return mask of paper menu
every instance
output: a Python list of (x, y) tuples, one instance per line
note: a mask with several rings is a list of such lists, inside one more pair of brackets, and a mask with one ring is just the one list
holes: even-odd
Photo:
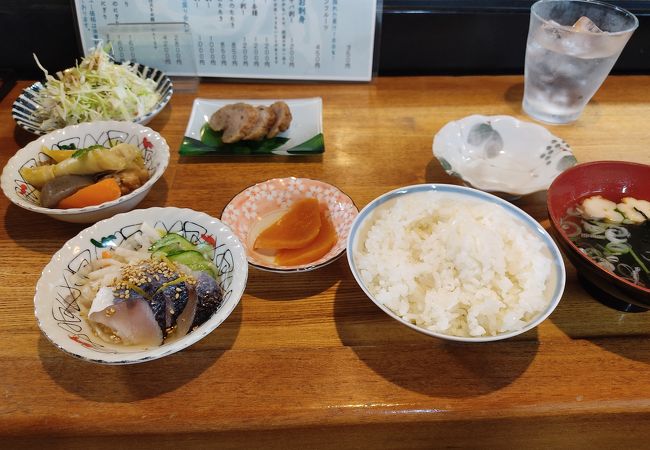
[[(136, 61), (158, 67), (171, 75), (194, 75), (209, 77), (368, 81), (372, 75), (377, 0), (111, 0), (75, 0), (82, 46), (86, 52), (100, 40), (110, 38), (117, 59)], [(128, 24), (139, 23), (140, 31), (134, 34)]]

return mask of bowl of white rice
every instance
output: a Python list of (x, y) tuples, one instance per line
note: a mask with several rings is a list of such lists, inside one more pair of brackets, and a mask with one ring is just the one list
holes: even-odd
[(355, 279), (370, 299), (386, 313), (403, 324), (428, 335), (455, 341), (484, 342), (509, 338), (533, 329), (550, 315), (561, 299), (566, 279), (564, 263), (555, 242), (539, 223), (519, 208), (493, 195), (470, 188), (441, 184), (423, 184), (396, 189), (373, 200), (361, 211), (353, 223), (347, 244), (347, 258)]

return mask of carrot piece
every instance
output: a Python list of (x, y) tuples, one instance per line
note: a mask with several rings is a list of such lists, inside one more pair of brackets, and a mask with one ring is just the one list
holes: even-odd
[(112, 252), (108, 251), (103, 251), (102, 254), (102, 258), (104, 259), (108, 259), (112, 258)]
[(71, 195), (63, 199), (58, 203), (57, 207), (62, 209), (79, 208), (101, 204), (119, 198), (121, 195), (120, 187), (114, 178), (106, 178), (94, 184), (83, 188)]
[(329, 252), (332, 247), (336, 244), (338, 238), (335, 227), (329, 218), (321, 211), (321, 227), (319, 233), (313, 241), (303, 248), (295, 249), (281, 249), (276, 252), (276, 262), (280, 265), (286, 266), (306, 264), (317, 260)]
[(256, 239), (254, 243), (254, 249), (260, 249), (302, 248), (315, 239), (319, 232), (321, 226), (318, 200), (314, 198), (307, 198), (296, 201), (286, 213), (277, 221), (261, 232)]

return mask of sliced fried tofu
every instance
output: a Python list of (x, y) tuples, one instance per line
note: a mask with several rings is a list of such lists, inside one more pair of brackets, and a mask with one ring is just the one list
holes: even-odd
[(223, 131), (226, 127), (228, 123), (229, 118), (231, 114), (234, 110), (234, 104), (230, 104), (222, 107), (214, 113), (211, 116), (208, 123), (209, 127), (215, 131)]
[(283, 101), (279, 101), (274, 103), (269, 107), (276, 113), (276, 118), (274, 123), (271, 127), (266, 135), (267, 138), (271, 138), (275, 137), (279, 133), (285, 131), (289, 128), (292, 118), (291, 112), (287, 104)]
[(225, 143), (232, 143), (237, 142), (245, 138), (253, 129), (258, 121), (259, 114), (257, 108), (245, 103), (237, 103), (224, 106), (212, 115), (209, 122), (209, 126), (216, 131), (223, 131), (222, 140)]
[(276, 120), (276, 115), (274, 111), (270, 107), (264, 106), (257, 106), (258, 118), (257, 122), (253, 128), (250, 133), (243, 138), (245, 140), (260, 140), (264, 138), (272, 127)]

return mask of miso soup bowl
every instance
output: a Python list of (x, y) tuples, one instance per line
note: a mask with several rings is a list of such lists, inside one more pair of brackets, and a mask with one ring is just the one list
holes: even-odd
[(650, 200), (650, 165), (619, 161), (598, 161), (580, 164), (568, 169), (555, 178), (548, 191), (547, 204), (552, 233), (564, 253), (575, 267), (580, 278), (585, 281), (591, 292), (596, 292), (599, 297), (611, 306), (622, 307), (626, 304), (635, 305), (642, 308), (650, 308), (650, 288), (639, 286), (602, 267), (584, 253), (571, 241), (562, 225), (562, 219), (567, 216), (567, 210), (575, 207), (586, 198), (596, 195), (615, 201), (625, 197)]
[[(69, 126), (52, 132), (33, 141), (19, 151), (9, 160), (2, 173), (1, 184), (5, 196), (16, 205), (26, 210), (45, 215), (61, 221), (79, 223), (92, 223), (132, 209), (144, 199), (158, 179), (161, 178), (169, 163), (170, 154), (167, 142), (161, 135), (149, 128), (133, 122), (111, 121), (98, 121)], [(72, 144), (76, 148), (83, 148), (98, 144), (108, 146), (117, 141), (133, 144), (139, 148), (150, 176), (149, 180), (142, 186), (128, 194), (111, 201), (88, 207), (67, 209), (47, 208), (40, 205), (39, 192), (36, 188), (25, 181), (19, 171), (24, 167), (32, 167), (39, 164), (52, 162), (47, 155), (40, 151), (43, 146), (56, 149), (66, 148)]]

